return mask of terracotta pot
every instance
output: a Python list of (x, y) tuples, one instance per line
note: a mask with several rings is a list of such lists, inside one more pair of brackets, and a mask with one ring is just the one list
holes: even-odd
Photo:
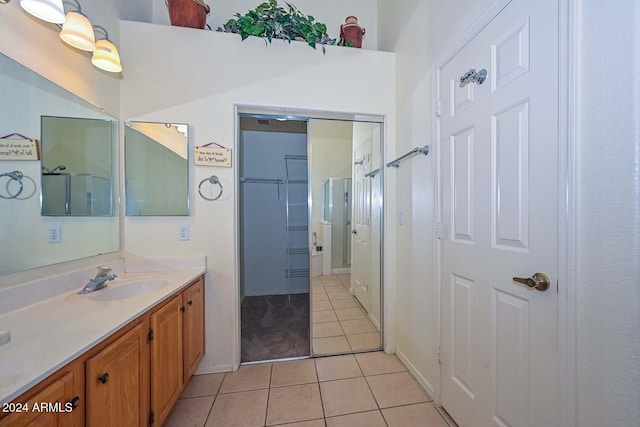
[(361, 48), (362, 44), (362, 40), (366, 30), (358, 24), (358, 18), (354, 16), (350, 16), (345, 19), (345, 23), (341, 25), (340, 30), (340, 38), (341, 44), (346, 44), (348, 41), (353, 43), (352, 47)]
[(168, 8), (171, 25), (176, 26), (204, 29), (206, 24), (206, 17), (210, 11), (210, 7), (202, 0), (167, 0), (167, 4)]

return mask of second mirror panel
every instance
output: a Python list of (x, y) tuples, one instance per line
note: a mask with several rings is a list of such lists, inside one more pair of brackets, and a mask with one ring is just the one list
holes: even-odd
[(312, 303), (312, 343), (314, 355), (336, 354), (374, 350), (382, 347), (381, 320), (381, 274), (382, 188), (381, 123), (372, 123), (313, 119), (311, 123), (309, 132), (312, 198), (313, 202), (312, 215), (311, 295)]
[(188, 126), (184, 124), (133, 122), (126, 122), (125, 133), (126, 216), (189, 216), (188, 157)]

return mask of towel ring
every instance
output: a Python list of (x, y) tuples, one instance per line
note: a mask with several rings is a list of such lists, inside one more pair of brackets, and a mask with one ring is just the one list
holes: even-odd
[[(202, 180), (199, 185), (198, 187), (198, 191), (201, 197), (206, 200), (210, 201), (214, 201), (219, 199), (222, 196), (223, 192), (223, 188), (221, 183), (218, 177), (214, 175), (213, 175), (208, 178)], [(217, 196), (213, 198), (207, 197), (202, 193), (202, 186), (204, 182), (209, 182), (212, 184), (216, 184), (220, 187), (220, 191), (218, 195)]]
[[(33, 178), (30, 177), (24, 174), (23, 179), (31, 182), (33, 189), (31, 193), (27, 195), (22, 197), (17, 196), (24, 193), (24, 191), (21, 192), (17, 195), (13, 197), (13, 199), (18, 200), (25, 200), (29, 199), (35, 195), (37, 191), (37, 185)], [(11, 182), (11, 180), (10, 179), (7, 183), (6, 187), (7, 189), (7, 194), (8, 192), (8, 188)]]
[[(5, 176), (9, 178), (6, 185), (6, 189), (7, 197), (0, 192), (0, 198), (7, 199), (14, 199), (18, 197), (22, 193), (24, 186), (22, 180), (25, 175), (21, 172), (16, 170), (16, 171), (9, 172), (0, 174), (0, 177), (5, 177)], [(9, 190), (9, 186), (12, 181), (17, 181), (19, 185), (19, 188), (15, 194), (11, 194)]]

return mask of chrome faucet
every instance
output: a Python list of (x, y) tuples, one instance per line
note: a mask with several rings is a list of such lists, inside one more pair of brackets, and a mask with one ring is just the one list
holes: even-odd
[(107, 287), (106, 282), (114, 279), (118, 276), (114, 274), (110, 274), (112, 270), (110, 267), (103, 266), (98, 268), (98, 274), (86, 284), (79, 294), (85, 294), (93, 292)]

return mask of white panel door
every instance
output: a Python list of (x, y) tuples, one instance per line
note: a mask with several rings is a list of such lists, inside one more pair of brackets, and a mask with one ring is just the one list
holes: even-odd
[[(440, 70), (439, 93), (441, 104), (440, 132), (443, 236), (442, 248), (441, 339), (441, 402), (461, 427), (557, 427), (558, 397), (557, 299), (558, 103), (558, 17), (557, 2), (550, 0), (531, 1), (513, 0), (449, 62)], [(514, 277), (528, 278), (537, 272), (548, 274), (551, 289), (540, 291), (514, 281)], [(481, 84), (473, 82), (461, 86), (460, 79), (470, 69), (487, 70), (487, 80)]]
[(354, 159), (354, 178), (353, 182), (354, 194), (352, 213), (353, 214), (352, 229), (353, 252), (352, 259), (352, 291), (367, 313), (371, 313), (371, 296), (370, 292), (371, 276), (371, 180), (367, 175), (371, 170), (372, 131), (368, 131), (364, 141), (355, 141)]

